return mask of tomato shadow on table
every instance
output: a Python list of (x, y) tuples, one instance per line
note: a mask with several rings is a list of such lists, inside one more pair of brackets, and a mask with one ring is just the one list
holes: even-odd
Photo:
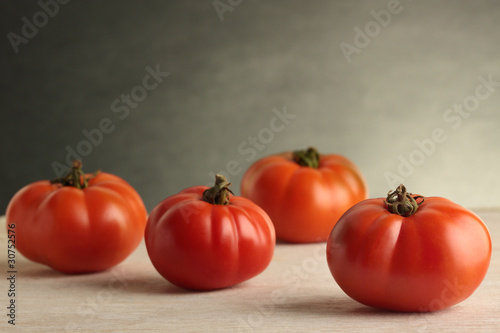
[[(161, 294), (170, 295), (187, 295), (208, 294), (218, 290), (212, 291), (189, 290), (177, 286), (166, 280), (153, 269), (146, 269), (142, 270), (129, 271), (126, 274), (117, 270), (115, 274), (117, 278), (117, 281), (112, 283), (118, 286), (119, 282), (123, 284), (122, 291), (126, 293), (149, 295), (157, 295)], [(101, 281), (102, 288), (106, 288), (110, 280), (106, 281)]]
[[(419, 316), (423, 317), (429, 315), (429, 312), (398, 312), (373, 308), (359, 303), (347, 297), (318, 295), (314, 298), (288, 299), (285, 303), (275, 305), (276, 311), (290, 313), (313, 315), (319, 316), (318, 315), (338, 317), (350, 317), (354, 316), (377, 317), (404, 317), (412, 318)], [(445, 309), (438, 312), (443, 314), (450, 309)]]
[(55, 270), (48, 266), (37, 263), (27, 260), (22, 260), (16, 265), (15, 269), (16, 273), (20, 278), (27, 279), (34, 279), (57, 278), (64, 278), (72, 275), (70, 275)]
[(153, 271), (130, 270), (127, 266), (119, 265), (104, 271), (91, 273), (70, 275), (55, 272), (55, 275), (59, 274), (60, 276), (73, 277), (78, 280), (79, 286), (98, 290), (110, 291), (112, 293), (124, 293), (152, 295), (165, 294), (183, 294), (188, 292), (170, 283)]
[(231, 292), (241, 286), (238, 285), (226, 288), (210, 290), (192, 290), (179, 287), (169, 282), (161, 277), (153, 277), (145, 279), (137, 278), (128, 279), (128, 284), (124, 290), (126, 292), (143, 294), (148, 295), (148, 294), (155, 295), (161, 294), (172, 295), (208, 295), (214, 293), (218, 293), (223, 294), (227, 292)]
[(332, 296), (321, 296), (319, 295), (313, 298), (298, 298), (296, 299), (290, 298), (285, 302), (279, 304), (275, 304), (276, 311), (281, 312), (294, 313), (299, 314), (332, 316), (333, 315), (346, 315), (360, 312), (359, 313), (372, 311), (372, 309), (355, 302), (348, 298), (343, 298)]
[(32, 278), (36, 279), (41, 278), (39, 279), (48, 278), (65, 278), (71, 275), (66, 274), (56, 271), (49, 267), (41, 265), (34, 265), (32, 266), (19, 268), (17, 271), (18, 275), (22, 278)]
[(222, 295), (228, 293), (234, 293), (234, 292), (245, 288), (246, 284), (245, 282), (230, 287), (210, 290), (194, 290), (182, 288), (175, 285), (165, 279), (153, 270), (147, 270), (149, 271), (136, 272), (132, 275), (126, 276), (124, 282), (126, 284), (123, 289), (124, 292), (135, 294), (154, 295), (164, 294), (167, 295), (206, 295), (217, 294)]
[(163, 277), (157, 276), (150, 274), (152, 275), (146, 276), (136, 276), (129, 278), (127, 278), (126, 282), (127, 284), (124, 289), (124, 292), (137, 294), (152, 295), (164, 294), (169, 295), (177, 295), (190, 294), (190, 291), (176, 286), (167, 281)]
[[(207, 291), (188, 290), (177, 286), (169, 282), (159, 275), (155, 270), (148, 267), (140, 267), (144, 269), (130, 269), (125, 265), (119, 265), (104, 271), (79, 274), (68, 274), (57, 271), (49, 267), (35, 263), (27, 262), (17, 269), (17, 273), (20, 278), (32, 280), (65, 280), (65, 283), (76, 284), (80, 287), (86, 288), (92, 290), (107, 290), (113, 293), (117, 292), (124, 293), (151, 295), (157, 295), (161, 294), (170, 295), (191, 295), (208, 294), (214, 292), (219, 292), (219, 290)], [(222, 292), (238, 288), (238, 286), (222, 289)]]

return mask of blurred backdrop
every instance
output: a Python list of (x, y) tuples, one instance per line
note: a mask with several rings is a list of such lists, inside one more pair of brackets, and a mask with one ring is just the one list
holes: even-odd
[(74, 156), (82, 158), (87, 173), (99, 169), (121, 176), (137, 189), (150, 211), (160, 200), (189, 186), (212, 183), (214, 173), (223, 172), (229, 176), (237, 195), (244, 171), (259, 158), (273, 153), (316, 146), (322, 153), (340, 153), (359, 165), (369, 184), (371, 197), (379, 197), (403, 181), (411, 192), (446, 197), (469, 208), (500, 207), (499, 107), (500, 103), (500, 53), (499, 32), (500, 3), (496, 1), (273, 1), (224, 0), (182, 1), (89, 1), (45, 0), (26, 2), (2, 1), (1, 20), (2, 45), (1, 52), (1, 189), (0, 202), (3, 214), (10, 198), (26, 183), (58, 176)]

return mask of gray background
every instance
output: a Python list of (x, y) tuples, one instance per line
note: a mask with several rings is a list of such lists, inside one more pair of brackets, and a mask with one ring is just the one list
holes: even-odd
[[(37, 2), (3, 1), (1, 12), (2, 45), (1, 54), (1, 189), (0, 203), (3, 212), (12, 194), (31, 181), (56, 177), (52, 162), (65, 163), (67, 145), (75, 149), (85, 137), (81, 131), (96, 129), (103, 118), (109, 118), (114, 127), (84, 160), (85, 171), (102, 170), (119, 175), (137, 188), (149, 211), (162, 199), (187, 187), (212, 182), (211, 172), (232, 171), (233, 190), (238, 194), (243, 171), (258, 158), (281, 151), (316, 146), (321, 152), (343, 154), (359, 166), (369, 183), (371, 197), (385, 196), (390, 187), (385, 177), (388, 171), (397, 174), (401, 159), (418, 158), (416, 140), (430, 139), (435, 128), (441, 128), (446, 140), (435, 145), (435, 151), (421, 161), (403, 181), (412, 192), (446, 197), (468, 207), (498, 207), (500, 202), (500, 157), (498, 153), (500, 85), (459, 123), (444, 120), (447, 110), (473, 96), (480, 76), (500, 83), (500, 3), (496, 1), (401, 1), (398, 10), (383, 27), (372, 15), (386, 9), (390, 1), (243, 1), (219, 16), (211, 1), (73, 1), (64, 5), (15, 53), (7, 35), (11, 32), (21, 36), (25, 16), (30, 23), (42, 9)], [(122, 120), (112, 109), (113, 102), (142, 84), (148, 66), (170, 74)], [(347, 60), (340, 47), (342, 42), (355, 46), (356, 28), (363, 30), (372, 28), (369, 42), (357, 39), (359, 50)], [(275, 133), (269, 129), (276, 110), (284, 111), (296, 117)], [(256, 156), (250, 155), (251, 139), (257, 137)], [(228, 171), (227, 163), (234, 159), (240, 167)]]

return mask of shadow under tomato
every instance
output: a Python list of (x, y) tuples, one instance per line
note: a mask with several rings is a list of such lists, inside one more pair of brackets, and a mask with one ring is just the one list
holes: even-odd
[[(16, 270), (18, 275), (22, 278), (34, 279), (43, 278), (66, 278), (79, 275), (84, 275), (82, 274), (69, 274), (58, 271), (46, 265), (41, 264), (30, 261), (24, 261), (17, 265)], [(87, 274), (93, 274), (92, 272)]]
[(151, 295), (165, 294), (176, 295), (186, 295), (207, 294), (215, 292), (225, 293), (233, 289), (238, 288), (239, 285), (227, 288), (205, 291), (201, 290), (190, 290), (179, 287), (166, 280), (153, 269), (148, 266), (134, 267), (126, 265), (119, 265), (103, 271), (87, 273), (69, 274), (57, 271), (47, 266), (31, 262), (27, 262), (17, 268), (17, 276), (22, 279), (39, 280), (64, 280), (64, 285), (73, 285), (90, 290), (109, 290), (113, 292), (119, 291), (127, 293)]
[(148, 265), (131, 267), (131, 266), (120, 265), (95, 275), (92, 278), (88, 277), (80, 282), (82, 285), (89, 286), (98, 289), (104, 290), (106, 289), (115, 290), (126, 293), (150, 295), (166, 294), (175, 295), (187, 295), (195, 293), (203, 293), (206, 291), (194, 291), (185, 289), (177, 286), (169, 282), (156, 272), (153, 268)]
[(156, 273), (152, 273), (150, 274), (138, 275), (131, 278), (127, 279), (127, 285), (124, 289), (125, 292), (147, 294), (152, 294), (189, 295), (195, 295), (216, 293), (220, 293), (222, 294), (239, 288), (243, 283), (233, 286), (225, 288), (209, 290), (199, 290), (187, 289), (174, 285)]
[(302, 298), (292, 299), (290, 298), (280, 304), (276, 304), (275, 310), (284, 312), (311, 315), (322, 315), (329, 316), (353, 313), (359, 311), (364, 311), (366, 307), (346, 297), (342, 297), (318, 295), (313, 298)]
[(282, 304), (276, 305), (276, 310), (290, 313), (290, 312), (299, 314), (333, 316), (357, 316), (380, 317), (398, 317), (403, 318), (410, 317), (414, 318), (421, 317), (423, 318), (432, 314), (444, 314), (449, 311), (454, 311), (450, 309), (446, 309), (436, 312), (401, 312), (379, 309), (363, 305), (351, 299), (347, 296), (344, 297), (319, 295), (313, 298), (290, 300)]
[(126, 283), (127, 283), (123, 291), (128, 293), (151, 294), (167, 294), (176, 295), (189, 294), (190, 291), (176, 286), (167, 281), (163, 278), (155, 274), (146, 274), (142, 275), (137, 275), (126, 279)]
[(48, 266), (43, 265), (34, 263), (30, 265), (23, 265), (17, 270), (18, 274), (24, 278), (56, 278), (79, 279), (82, 277), (96, 276), (96, 277), (107, 274), (107, 272), (110, 272), (112, 268), (103, 271), (91, 272), (71, 273), (61, 272), (54, 269)]
[(20, 277), (24, 279), (25, 278), (63, 278), (69, 276), (69, 275), (56, 271), (49, 267), (36, 265), (38, 266), (36, 266), (31, 267), (27, 268), (19, 268), (17, 272)]

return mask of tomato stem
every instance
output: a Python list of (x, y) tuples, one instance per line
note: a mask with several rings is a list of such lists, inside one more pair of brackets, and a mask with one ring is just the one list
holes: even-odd
[(95, 172), (95, 173), (88, 177), (87, 178), (82, 170), (82, 162), (78, 160), (74, 160), (73, 164), (71, 169), (65, 177), (61, 178), (57, 178), (51, 181), (51, 184), (56, 184), (58, 183), (63, 185), (61, 186), (72, 186), (81, 189), (88, 187), (88, 180), (94, 178), (100, 171)]
[(318, 152), (315, 148), (311, 147), (310, 147), (306, 150), (298, 150), (293, 152), (293, 159), (298, 165), (314, 168), (318, 168), (319, 166), (319, 162), (320, 156)]
[(212, 204), (223, 205), (228, 205), (229, 201), (230, 194), (234, 194), (229, 188), (230, 184), (231, 185), (223, 175), (217, 174), (215, 177), (215, 185), (208, 189), (203, 192), (203, 200)]
[[(421, 196), (414, 196), (410, 193), (408, 193), (404, 185), (400, 184), (395, 191), (389, 191), (388, 195), (385, 202), (388, 207), (388, 209), (391, 213), (406, 217), (410, 216), (417, 212), (419, 205), (423, 203), (425, 197)], [(423, 199), (418, 204), (416, 199)]]

